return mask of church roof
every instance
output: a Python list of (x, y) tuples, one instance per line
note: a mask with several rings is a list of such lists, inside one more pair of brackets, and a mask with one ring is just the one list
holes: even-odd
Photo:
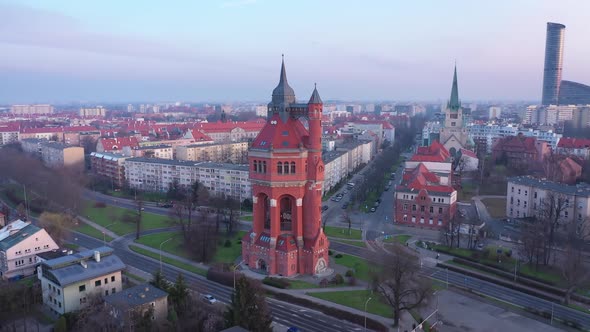
[(457, 73), (457, 69), (455, 64), (454, 74), (451, 93), (450, 99), (448, 104), (448, 108), (452, 111), (458, 111), (461, 106), (461, 104), (459, 98), (458, 90)]
[(267, 122), (266, 124), (252, 143), (252, 148), (275, 150), (280, 149), (294, 149), (299, 148), (299, 144), (305, 141), (304, 137), (309, 135), (308, 131), (299, 120), (289, 117), (288, 117), (285, 122), (279, 114), (274, 114)]
[(281, 68), (280, 78), (279, 82), (277, 86), (273, 91), (272, 96), (272, 103), (295, 103), (295, 94), (293, 89), (289, 85), (287, 79), (286, 71), (285, 66), (284, 59), (283, 57)]
[(321, 99), (317, 90), (317, 87), (314, 83), (314, 89), (311, 97), (308, 103), (311, 104), (323, 104), (322, 100)]
[(446, 148), (439, 142), (435, 140), (431, 144), (430, 146), (418, 147), (417, 151), (410, 159), (410, 161), (429, 162), (445, 162), (449, 161), (450, 154)]

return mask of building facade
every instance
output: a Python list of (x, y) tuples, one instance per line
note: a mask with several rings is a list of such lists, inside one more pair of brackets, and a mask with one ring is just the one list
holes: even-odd
[(106, 307), (107, 305), (111, 315), (124, 330), (133, 330), (132, 324), (137, 317), (144, 317), (147, 313), (151, 311), (151, 320), (161, 323), (165, 322), (168, 315), (168, 293), (147, 283), (131, 287), (110, 295), (104, 298)]
[(507, 165), (513, 167), (528, 167), (542, 162), (550, 153), (550, 148), (546, 142), (538, 140), (533, 137), (527, 137), (520, 133), (516, 136), (511, 136), (500, 139), (495, 143), (492, 149), (492, 159), (497, 162), (503, 161)]
[(11, 113), (14, 114), (22, 115), (45, 114), (52, 114), (54, 111), (54, 107), (50, 105), (46, 104), (38, 104), (34, 105), (11, 105)]
[(53, 168), (68, 168), (72, 169), (83, 170), (85, 164), (84, 155), (84, 148), (76, 146), (71, 146), (58, 142), (42, 142), (40, 145), (40, 152), (43, 163), (47, 166)]
[(46, 252), (59, 249), (58, 245), (44, 229), (20, 220), (16, 220), (1, 228), (0, 231), (0, 276), (3, 280), (14, 278), (19, 278), (35, 274), (35, 268), (38, 262), (36, 255)]
[(125, 171), (125, 161), (128, 157), (124, 156), (121, 154), (92, 152), (90, 156), (91, 171), (95, 174), (107, 178), (111, 180), (113, 189), (116, 188), (122, 188), (126, 184)]
[(101, 106), (97, 106), (99, 107), (91, 108), (80, 108), (79, 113), (80, 117), (105, 117), (106, 115), (106, 109)]
[(199, 161), (222, 162), (241, 164), (247, 163), (248, 142), (243, 141), (241, 142), (220, 143), (180, 146), (176, 148), (176, 157), (178, 160)]
[(113, 254), (113, 249), (108, 247), (100, 247), (93, 250), (88, 250), (42, 262), (37, 269), (37, 276), (41, 283), (43, 302), (51, 311), (59, 315), (78, 310), (87, 305), (90, 296), (97, 294), (105, 296), (122, 291), (122, 283), (121, 274), (126, 266), (118, 257)]
[[(321, 124), (323, 103), (315, 88), (308, 103), (297, 103), (294, 91), (287, 82), (285, 67), (283, 62), (278, 86), (273, 90), (272, 99), (268, 106), (268, 117), (266, 123), (252, 144), (249, 153), (250, 179), (252, 183), (253, 199), (253, 229), (242, 238), (242, 257), (250, 268), (272, 275), (292, 276), (297, 274), (320, 275), (328, 270), (329, 259), (328, 252), (329, 242), (321, 227), (321, 208), (322, 184), (324, 180), (325, 168), (322, 158), (322, 129)], [(307, 119), (309, 129), (306, 129), (300, 119), (303, 117)]]
[(559, 97), (559, 90), (561, 82), (563, 65), (563, 55), (564, 43), (565, 25), (556, 23), (548, 22), (547, 27), (545, 50), (544, 75), (543, 78), (542, 103), (544, 105), (557, 105)]
[(556, 153), (564, 155), (576, 156), (586, 160), (590, 160), (590, 139), (584, 138), (561, 138), (557, 146)]

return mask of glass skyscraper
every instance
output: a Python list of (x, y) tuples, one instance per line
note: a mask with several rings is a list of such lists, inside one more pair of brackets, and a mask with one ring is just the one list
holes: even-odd
[(548, 22), (547, 25), (546, 41), (542, 97), (542, 105), (557, 105), (559, 100), (559, 92), (561, 83), (562, 71), (565, 25), (557, 23)]

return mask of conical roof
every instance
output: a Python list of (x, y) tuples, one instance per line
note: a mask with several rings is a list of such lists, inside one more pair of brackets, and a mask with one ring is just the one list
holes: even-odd
[(295, 94), (293, 89), (289, 85), (287, 79), (286, 71), (285, 67), (284, 58), (283, 58), (281, 67), (280, 80), (277, 86), (273, 91), (272, 96), (272, 103), (295, 103)]
[(311, 97), (308, 103), (311, 104), (323, 104), (322, 100), (317, 90), (317, 87), (315, 83), (314, 85), (314, 89)]
[(448, 105), (448, 109), (455, 111), (462, 107), (461, 106), (459, 99), (458, 89), (457, 74), (457, 68), (455, 64), (453, 81), (450, 99)]

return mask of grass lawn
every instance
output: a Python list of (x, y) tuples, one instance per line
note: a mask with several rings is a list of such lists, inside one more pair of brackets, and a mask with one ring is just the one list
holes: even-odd
[[(144, 201), (155, 202), (160, 202), (168, 200), (165, 193), (149, 192), (139, 192), (137, 193)], [(122, 191), (114, 191), (110, 190), (105, 194), (115, 197), (123, 198), (128, 199), (135, 199), (135, 193)]]
[[(167, 240), (162, 246), (162, 250), (171, 254), (186, 258), (190, 258), (183, 245), (183, 238), (181, 232), (162, 232), (159, 233), (142, 236), (139, 240), (135, 240), (135, 242), (154, 248), (159, 250), (162, 243)], [(173, 240), (168, 241), (170, 238)]]
[(340, 265), (347, 267), (355, 271), (355, 277), (361, 280), (369, 281), (369, 275), (370, 267), (368, 262), (361, 258), (355, 256), (347, 255), (342, 254), (342, 257), (338, 258), (335, 257), (336, 253), (332, 258), (333, 262)]
[(244, 216), (240, 217), (240, 220), (245, 221), (250, 221), (250, 223), (253, 219), (253, 216), (249, 215), (250, 216)]
[(366, 246), (365, 242), (362, 241), (346, 240), (335, 239), (336, 242), (344, 243), (350, 245), (365, 248)]
[(73, 229), (76, 231), (95, 238), (101, 240), (103, 240), (107, 242), (110, 242), (114, 239), (108, 235), (104, 234), (99, 230), (87, 224), (83, 223), (80, 224), (80, 225)]
[(398, 235), (394, 236), (391, 236), (386, 239), (383, 240), (383, 242), (387, 243), (391, 243), (394, 242), (399, 243), (403, 245), (405, 245), (408, 240), (413, 236), (410, 235)]
[(545, 266), (539, 266), (538, 270), (532, 265), (523, 264), (519, 266), (518, 270), (522, 275), (534, 277), (545, 281), (553, 283), (559, 286), (563, 286), (564, 282), (561, 274), (558, 269)]
[[(122, 221), (124, 214), (130, 212), (135, 212), (131, 210), (112, 206), (108, 206), (104, 208), (100, 208), (94, 207), (94, 202), (87, 202), (86, 208), (84, 212), (85, 216), (92, 221), (104, 227), (108, 226), (108, 229), (119, 235), (123, 235), (135, 232), (136, 227), (135, 224)], [(142, 221), (141, 230), (147, 230), (174, 226), (174, 223), (166, 216), (143, 212), (142, 215)]]
[(354, 291), (321, 292), (314, 293), (310, 291), (307, 295), (336, 303), (360, 310), (364, 312), (366, 300), (370, 297), (374, 298), (368, 302), (367, 309), (368, 312), (374, 314), (389, 318), (393, 318), (391, 306), (387, 305), (381, 297), (371, 293), (369, 290), (358, 290)]
[[(231, 264), (235, 263), (236, 259), (241, 255), (241, 244), (238, 244), (238, 242), (246, 233), (246, 231), (237, 231), (232, 237), (228, 238), (224, 236), (220, 237), (221, 246), (219, 244), (217, 250), (213, 259), (214, 262), (223, 263), (227, 263)], [(228, 239), (232, 242), (230, 247), (226, 247), (223, 245), (226, 239)]]
[(287, 288), (292, 289), (302, 289), (319, 288), (319, 285), (317, 284), (311, 283), (301, 280), (299, 280), (289, 279), (290, 286)]
[(80, 246), (76, 244), (70, 243), (67, 243), (63, 244), (63, 247), (71, 250), (78, 250)]
[[(207, 274), (207, 270), (200, 268), (194, 266), (162, 255), (162, 261), (166, 263), (187, 271), (204, 276)], [(159, 260), (160, 256), (159, 254), (139, 247), (134, 245), (130, 245), (129, 248), (133, 251), (140, 254)]]
[(143, 283), (147, 282), (149, 281), (141, 277), (131, 273), (127, 272), (123, 272), (123, 274), (130, 278)]
[(482, 199), (482, 202), (486, 207), (488, 211), (493, 218), (502, 218), (506, 216), (506, 199), (504, 198), (485, 198), (487, 199)]
[(340, 238), (345, 239), (360, 240), (362, 237), (361, 232), (360, 230), (351, 228), (350, 231), (351, 231), (350, 235), (348, 228), (334, 227), (330, 226), (326, 226), (324, 230), (325, 234), (330, 237)]
[(458, 192), (458, 197), (459, 201), (471, 201), (471, 198), (476, 195), (476, 189), (472, 182), (463, 182), (461, 183), (462, 187)]

